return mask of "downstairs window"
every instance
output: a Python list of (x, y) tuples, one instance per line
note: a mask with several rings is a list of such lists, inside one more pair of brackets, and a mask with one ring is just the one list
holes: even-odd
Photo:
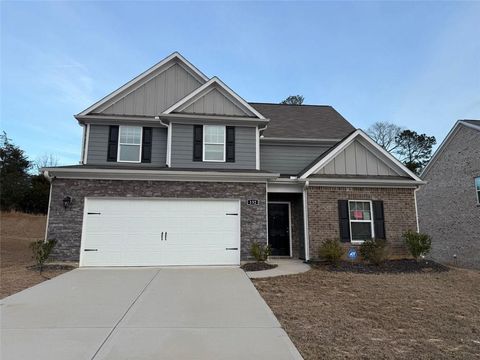
[(477, 204), (480, 204), (480, 177), (476, 177), (475, 180), (475, 184), (477, 199)]
[(374, 226), (372, 216), (372, 206), (371, 201), (349, 201), (349, 211), (350, 233), (352, 243), (360, 243), (366, 240), (368, 240), (374, 237)]

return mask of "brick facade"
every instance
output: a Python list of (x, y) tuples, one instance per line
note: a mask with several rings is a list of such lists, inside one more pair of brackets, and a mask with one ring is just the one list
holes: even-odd
[(459, 129), (451, 138), (447, 145), (431, 166), (424, 178), (427, 182), (417, 193), (420, 231), (427, 233), (432, 237), (432, 249), (431, 256), (435, 260), (449, 264), (480, 269), (480, 207), (477, 203), (475, 187), (475, 177), (480, 177), (480, 131), (460, 125)]
[(414, 189), (408, 188), (381, 188), (359, 187), (336, 187), (316, 186), (312, 185), (307, 189), (308, 207), (309, 233), (309, 243), (310, 257), (313, 259), (318, 258), (318, 249), (320, 245), (324, 240), (334, 238), (339, 238), (338, 200), (382, 200), (384, 204), (384, 213), (386, 237), (391, 247), (391, 255), (396, 256), (401, 256), (406, 255), (406, 250), (403, 244), (402, 233), (410, 229), (417, 230)]
[[(48, 229), (48, 239), (53, 239), (57, 241), (52, 257), (59, 260), (79, 261), (79, 257), (85, 197), (153, 197), (184, 198), (210, 198), (237, 199), (241, 200), (241, 260), (249, 259), (250, 244), (255, 241), (262, 243), (267, 243), (266, 214), (266, 183), (238, 183), (151, 181), (109, 180), (69, 179), (55, 179), (52, 184), (51, 201), (49, 212)], [(64, 209), (62, 200), (66, 196), (71, 196), (73, 200), (71, 208)], [(260, 201), (259, 205), (246, 205), (247, 199), (256, 199)]]

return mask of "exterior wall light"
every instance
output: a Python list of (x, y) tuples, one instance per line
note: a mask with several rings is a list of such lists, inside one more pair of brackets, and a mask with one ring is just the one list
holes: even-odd
[(73, 201), (72, 197), (68, 196), (65, 196), (63, 199), (63, 205), (65, 209), (68, 209), (72, 204), (72, 199)]

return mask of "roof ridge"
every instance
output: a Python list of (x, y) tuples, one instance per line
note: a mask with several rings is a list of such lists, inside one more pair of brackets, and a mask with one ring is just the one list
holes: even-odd
[(302, 107), (300, 106), (307, 107), (328, 107), (333, 108), (333, 106), (332, 105), (320, 104), (303, 104), (299, 105), (295, 104), (284, 104), (278, 103), (260, 102), (247, 102), (250, 104), (258, 104), (269, 105), (288, 106), (295, 106)]

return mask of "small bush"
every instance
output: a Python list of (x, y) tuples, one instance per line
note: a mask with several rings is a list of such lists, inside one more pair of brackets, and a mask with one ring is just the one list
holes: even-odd
[(419, 233), (409, 230), (403, 234), (403, 238), (408, 249), (411, 255), (416, 259), (421, 256), (424, 256), (428, 254), (431, 248), (431, 239), (429, 235), (423, 233)]
[(251, 248), (250, 252), (257, 262), (265, 262), (267, 259), (269, 255), (270, 257), (271, 250), (270, 246), (265, 244), (261, 244), (257, 242), (255, 242), (251, 245)]
[(29, 248), (32, 250), (33, 256), (40, 271), (40, 274), (43, 270), (43, 266), (48, 259), (54, 246), (55, 246), (56, 242), (55, 240), (50, 240), (46, 241), (42, 240), (38, 240), (31, 243)]
[(320, 257), (333, 264), (337, 264), (342, 257), (345, 253), (345, 249), (342, 245), (338, 239), (329, 239), (322, 242), (319, 249), (319, 253)]
[(359, 251), (362, 258), (370, 263), (375, 265), (379, 265), (383, 263), (388, 257), (388, 244), (386, 240), (382, 239), (373, 239), (364, 241), (360, 247)]

